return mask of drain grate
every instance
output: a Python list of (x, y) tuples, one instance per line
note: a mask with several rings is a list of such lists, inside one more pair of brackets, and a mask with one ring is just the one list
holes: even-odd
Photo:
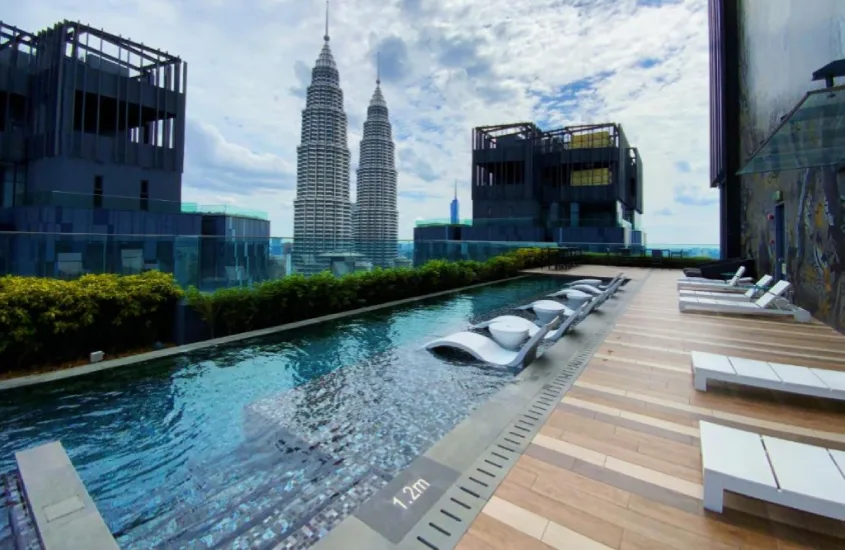
[(436, 550), (452, 550), (510, 470), (539, 431), (573, 381), (586, 366), (595, 351), (611, 330), (611, 325), (591, 333), (582, 349), (547, 382), (529, 404), (503, 431), (498, 438), (473, 465), (445, 494), (411, 531), (406, 539), (410, 543), (402, 547)]

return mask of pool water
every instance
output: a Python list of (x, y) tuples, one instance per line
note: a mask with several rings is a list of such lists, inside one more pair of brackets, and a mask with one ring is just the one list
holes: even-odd
[(498, 390), (515, 382), (515, 372), (432, 354), (420, 348), (427, 340), (454, 332), (562, 286), (560, 277), (531, 277), (496, 285), (197, 352), (52, 383), (0, 392), (0, 474), (14, 470), (14, 451), (60, 439), (121, 548), (303, 548), (317, 540)]

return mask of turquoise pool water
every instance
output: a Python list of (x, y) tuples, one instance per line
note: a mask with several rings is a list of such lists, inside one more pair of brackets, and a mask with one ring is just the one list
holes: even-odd
[(497, 285), (180, 356), (47, 384), (0, 393), (0, 473), (14, 469), (13, 451), (60, 439), (122, 548), (188, 548), (273, 547), (316, 540), (504, 385), (515, 383), (514, 372), (433, 355), (420, 348), (429, 339), (453, 332), (562, 286), (561, 278), (532, 277)]

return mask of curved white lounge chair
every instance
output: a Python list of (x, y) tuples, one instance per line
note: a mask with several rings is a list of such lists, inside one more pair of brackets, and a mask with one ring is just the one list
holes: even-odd
[(705, 509), (722, 514), (726, 491), (839, 520), (845, 519), (845, 451), (810, 445), (759, 434), (704, 421), (699, 422), (703, 475), (703, 504)]
[(596, 279), (584, 279), (565, 284), (563, 289), (576, 289), (596, 296), (613, 286), (617, 281), (622, 279), (624, 275), (624, 272), (619, 272), (613, 279), (606, 284), (604, 284), (602, 280)]
[(549, 294), (548, 297), (567, 299), (579, 301), (584, 301), (593, 298), (603, 291), (598, 291), (598, 294), (586, 291), (579, 288), (565, 288)]
[(526, 305), (517, 307), (518, 310), (533, 310), (538, 319), (541, 324), (547, 324), (551, 322), (559, 316), (569, 317), (575, 314), (575, 310), (557, 301), (551, 300), (538, 300)]
[(720, 288), (712, 291), (702, 290), (683, 290), (679, 291), (679, 297), (686, 298), (713, 298), (721, 300), (742, 301), (752, 301), (758, 298), (765, 292), (767, 288), (773, 281), (772, 275), (766, 275), (753, 285), (747, 287), (743, 286)]
[[(534, 336), (537, 332), (543, 328), (532, 321), (519, 316), (509, 315), (502, 315), (472, 326), (471, 328), (478, 329), (488, 328), (492, 324), (500, 322), (507, 322), (517, 326), (523, 326), (528, 332), (529, 336)], [(585, 303), (575, 311), (573, 315), (567, 316), (559, 326), (554, 331), (550, 330), (542, 340), (547, 343), (552, 343), (557, 341), (578, 324), (583, 318), (583, 312), (587, 307)]]
[(507, 349), (491, 338), (474, 332), (464, 331), (428, 342), (424, 347), (429, 350), (442, 347), (458, 349), (471, 355), (478, 360), (494, 365), (512, 368), (517, 367), (523, 367), (531, 363), (537, 357), (537, 349), (551, 327), (547, 324), (535, 332), (523, 345), (518, 351)]

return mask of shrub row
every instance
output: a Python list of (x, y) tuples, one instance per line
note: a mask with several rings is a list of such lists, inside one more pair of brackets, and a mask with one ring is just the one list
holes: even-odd
[(347, 275), (339, 278), (324, 274), (308, 277), (294, 275), (245, 288), (223, 289), (207, 295), (192, 288), (182, 292), (171, 274), (152, 271), (138, 275), (120, 276), (111, 274), (87, 275), (72, 281), (43, 278), (8, 276), (0, 277), (0, 374), (45, 365), (54, 366), (71, 361), (85, 360), (92, 351), (103, 351), (111, 355), (148, 347), (156, 342), (172, 342), (175, 305), (185, 296), (188, 303), (211, 328), (212, 336), (220, 336), (264, 328), (343, 311), (514, 276), (522, 269), (539, 266), (544, 259), (538, 249), (520, 249), (484, 262), (464, 261), (458, 262), (432, 261), (419, 268), (388, 269)]
[(310, 276), (293, 275), (245, 288), (224, 289), (209, 295), (191, 287), (187, 293), (187, 302), (211, 328), (211, 337), (216, 337), (261, 329), (321, 316), (510, 277), (527, 268), (538, 267), (545, 259), (540, 249), (519, 249), (483, 262), (469, 261), (452, 262), (439, 260), (431, 261), (418, 268), (377, 269), (369, 272), (355, 273), (338, 278), (326, 273)]
[(91, 351), (118, 353), (147, 346), (157, 341), (167, 341), (171, 338), (174, 306), (183, 294), (171, 274), (152, 271), (138, 275), (124, 276), (110, 274), (86, 275), (72, 281), (43, 278), (8, 276), (0, 277), (0, 373), (46, 364), (54, 365), (87, 357)]

